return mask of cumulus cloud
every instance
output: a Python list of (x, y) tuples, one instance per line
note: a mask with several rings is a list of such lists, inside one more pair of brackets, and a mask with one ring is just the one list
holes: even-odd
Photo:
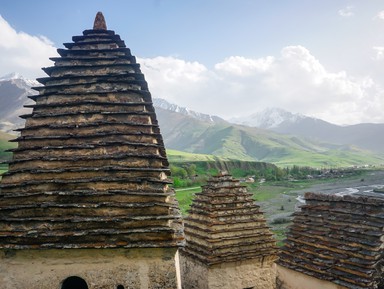
[[(384, 122), (384, 89), (369, 77), (354, 77), (343, 71), (330, 71), (304, 46), (287, 46), (282, 49), (279, 55), (271, 55), (258, 58), (248, 58), (240, 56), (231, 56), (210, 68), (196, 61), (188, 61), (174, 57), (139, 58), (142, 70), (148, 82), (152, 95), (200, 112), (218, 115), (225, 118), (248, 115), (268, 107), (279, 107), (291, 111), (322, 118), (328, 121), (341, 124), (348, 124), (362, 122)], [(0, 15), (0, 64), (0, 76), (15, 71), (27, 77), (34, 78), (44, 74), (39, 68), (52, 65), (48, 58), (56, 55), (55, 46), (43, 36), (34, 36), (14, 30)], [(384, 59), (384, 47), (373, 47), (377, 60)]]
[(339, 10), (338, 9), (338, 14), (343, 17), (350, 17), (354, 16), (354, 6), (346, 6), (348, 7), (343, 8)]
[(56, 49), (53, 45), (53, 43), (43, 36), (34, 36), (23, 32), (17, 31), (9, 25), (9, 24), (0, 14), (0, 63), (3, 63), (0, 67), (0, 76), (13, 72), (17, 72), (28, 78), (34, 78), (45, 75), (41, 70), (41, 67), (53, 65), (52, 63), (48, 58), (57, 55)]
[(214, 114), (227, 118), (248, 115), (267, 107), (280, 107), (291, 111), (322, 118), (334, 123), (345, 124), (373, 121), (384, 121), (381, 112), (384, 108), (383, 90), (370, 77), (356, 78), (349, 75), (344, 71), (334, 72), (328, 71), (310, 51), (302, 46), (289, 46), (282, 49), (279, 56), (268, 56), (254, 59), (237, 56), (230, 57), (215, 65), (213, 69), (209, 69), (201, 64), (194, 62), (188, 62), (170, 57), (166, 58), (142, 59), (142, 68), (147, 78), (154, 97), (162, 97), (170, 101), (197, 111)]
[(232, 56), (228, 58), (222, 63), (215, 64), (215, 68), (218, 70), (223, 71), (240, 76), (248, 76), (253, 74), (256, 72), (264, 72), (269, 70), (274, 61), (274, 58), (270, 56), (264, 58), (256, 59), (248, 59), (244, 57), (238, 56)]
[(141, 68), (149, 84), (150, 91), (155, 92), (154, 97), (163, 98), (179, 105), (191, 105), (191, 103), (196, 102), (200, 95), (205, 95), (205, 87), (207, 83), (212, 82), (215, 78), (204, 65), (197, 62), (190, 62), (173, 57), (166, 57), (161, 56), (153, 58), (138, 58), (138, 62), (141, 64)]

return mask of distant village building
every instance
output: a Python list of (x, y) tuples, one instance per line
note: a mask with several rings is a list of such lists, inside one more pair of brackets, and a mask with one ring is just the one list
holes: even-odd
[(175, 263), (176, 250), (184, 243), (181, 215), (167, 176), (170, 172), (150, 93), (139, 65), (119, 36), (107, 28), (102, 14), (98, 12), (93, 29), (84, 31), (82, 36), (73, 36), (73, 42), (64, 44), (67, 49), (57, 49), (61, 57), (53, 58), (54, 66), (43, 69), (50, 76), (37, 80), (44, 85), (36, 88), (40, 94), (30, 97), (36, 101), (31, 115), (27, 115), (25, 127), (20, 130), (21, 135), (17, 138), (18, 148), (13, 150), (13, 158), (9, 165), (9, 171), (2, 178), (0, 199), (0, 289), (80, 289), (177, 288), (177, 275)]
[(326, 194), (306, 193), (305, 198), (306, 204), (302, 206), (301, 211), (295, 213), (292, 226), (288, 232), (286, 242), (278, 262), (278, 278), (277, 283), (279, 289), (384, 289), (384, 195), (379, 193), (366, 193), (341, 196)]
[(225, 173), (212, 177), (204, 187), (202, 193), (197, 193), (190, 210), (190, 214), (185, 220), (186, 247), (180, 253), (181, 278), (184, 289), (210, 289), (214, 288), (221, 289), (242, 289), (246, 288), (261, 289), (270, 289), (275, 288), (275, 268), (274, 264), (277, 254), (277, 250), (274, 239), (267, 225), (263, 214), (252, 198), (252, 194), (248, 193), (245, 186), (241, 186), (239, 181)]

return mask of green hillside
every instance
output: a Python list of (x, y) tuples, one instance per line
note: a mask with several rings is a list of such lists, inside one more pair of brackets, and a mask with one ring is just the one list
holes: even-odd
[[(13, 148), (17, 145), (15, 144), (17, 143), (9, 142), (10, 139), (14, 139), (16, 137), (14, 136), (0, 131), (0, 175), (5, 172), (8, 168), (9, 167), (5, 164), (2, 164), (2, 162), (6, 161), (11, 159), (12, 155), (11, 153), (7, 152), (4, 151), (11, 148)], [(1, 180), (1, 175), (0, 178)]]
[(184, 162), (191, 162), (206, 161), (210, 162), (211, 161), (221, 160), (225, 160), (225, 158), (219, 158), (215, 156), (206, 154), (200, 154), (185, 152), (169, 149), (167, 149), (167, 156), (169, 161), (173, 163)]
[[(380, 155), (351, 146), (334, 145), (318, 143), (293, 136), (279, 134), (260, 129), (234, 125), (213, 125), (205, 128), (205, 130), (199, 129), (200, 134), (192, 140), (190, 132), (187, 142), (181, 134), (170, 142), (165, 138), (166, 145), (171, 148), (181, 151), (206, 155), (213, 155), (219, 158), (226, 159), (235, 159), (239, 160), (268, 162), (276, 164), (280, 166), (289, 166), (294, 165), (320, 167), (342, 167), (356, 165), (374, 164), (376, 165), (384, 163), (384, 156)], [(172, 158), (175, 159), (174, 152)], [(180, 142), (176, 141), (180, 138)]]
[(13, 148), (17, 145), (16, 144), (8, 141), (15, 138), (15, 136), (5, 133), (0, 131), (0, 161), (2, 161), (9, 160), (11, 157), (11, 153), (7, 152), (4, 151), (11, 148)]
[[(161, 126), (167, 150), (167, 154), (170, 162), (214, 162), (235, 160), (272, 163), (282, 167), (295, 165), (317, 167), (336, 167), (359, 166), (368, 164), (373, 165), (379, 165), (384, 164), (384, 156), (350, 146), (319, 143), (294, 136), (280, 134), (261, 129), (229, 124), (216, 124), (201, 122), (195, 119), (189, 122), (190, 118), (182, 117), (174, 112), (174, 117), (169, 123), (176, 126)], [(10, 160), (11, 154), (4, 151), (17, 145), (7, 141), (15, 137), (0, 131), (0, 160)]]

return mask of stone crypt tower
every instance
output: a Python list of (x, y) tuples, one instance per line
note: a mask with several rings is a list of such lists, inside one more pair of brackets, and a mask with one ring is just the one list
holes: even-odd
[(312, 193), (307, 192), (305, 196), (305, 202), (300, 211), (294, 213), (293, 224), (290, 228), (278, 262), (277, 269), (279, 289), (384, 289), (384, 197), (383, 193), (369, 192), (360, 192), (347, 195)]
[(18, 145), (9, 164), (9, 170), (2, 178), (0, 200), (0, 288), (54, 289), (177, 288), (175, 254), (184, 241), (181, 217), (173, 190), (168, 187), (170, 182), (167, 178), (170, 172), (150, 93), (139, 65), (118, 35), (107, 29), (103, 15), (98, 12), (93, 29), (84, 31), (82, 36), (73, 36), (73, 42), (64, 44), (67, 49), (57, 49), (61, 57), (53, 58), (54, 66), (43, 69), (49, 76), (38, 80), (43, 86), (34, 88), (40, 93), (31, 97), (35, 102), (31, 115), (25, 115), (26, 123), (17, 139)]
[(252, 194), (248, 193), (246, 187), (242, 186), (239, 181), (226, 173), (222, 173), (218, 176), (212, 177), (203, 188), (202, 192), (197, 194), (192, 204), (189, 216), (185, 220), (186, 247), (180, 252), (181, 277), (184, 289), (241, 289), (245, 288), (260, 289), (275, 289), (275, 267), (274, 262), (277, 257), (277, 250), (274, 238), (259, 207), (252, 198)]

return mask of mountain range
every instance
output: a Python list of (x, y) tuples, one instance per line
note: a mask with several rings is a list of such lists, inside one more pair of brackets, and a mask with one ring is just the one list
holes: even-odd
[[(163, 99), (154, 98), (153, 100), (162, 135), (167, 148), (192, 153), (206, 154), (231, 159), (271, 162), (276, 164), (285, 165), (341, 166), (384, 163), (382, 143), (384, 139), (384, 124), (362, 124), (350, 126), (340, 126), (329, 123), (322, 120), (288, 112), (277, 108), (271, 108), (250, 116), (229, 120), (225, 120), (219, 117), (192, 111), (186, 108), (170, 103)], [(9, 75), (0, 79), (0, 130), (6, 132), (23, 125), (23, 120), (16, 116), (26, 113), (24, 106), (32, 101), (26, 95), (36, 94), (30, 87), (38, 85), (36, 81), (29, 81), (17, 75)]]
[(345, 126), (336, 125), (317, 118), (310, 117), (300, 114), (296, 114), (277, 108), (269, 108), (262, 111), (243, 118), (237, 118), (231, 119), (232, 122), (249, 126), (264, 128), (278, 133), (294, 135), (307, 138), (316, 141), (336, 144), (341, 145), (353, 145), (363, 149), (370, 150), (379, 153), (384, 153), (384, 124), (365, 123)]
[(12, 73), (4, 76), (0, 78), (0, 130), (6, 132), (10, 132), (14, 129), (21, 126), (24, 122), (19, 116), (27, 113), (31, 110), (22, 106), (26, 105), (34, 103), (31, 99), (27, 98), (28, 95), (33, 95), (38, 93), (30, 88), (34, 86), (40, 85), (37, 81), (25, 79), (20, 75), (16, 73)]
[(334, 144), (316, 141), (311, 139), (284, 134), (279, 133), (268, 130), (229, 123), (208, 123), (189, 116), (182, 115), (178, 113), (160, 108), (156, 108), (157, 115), (163, 137), (165, 141), (166, 147), (181, 151), (204, 154), (209, 154), (226, 158), (245, 160), (254, 160), (274, 163), (282, 166), (294, 164), (304, 166), (308, 165), (319, 167), (360, 165), (365, 164), (379, 164), (384, 163), (382, 154), (365, 150), (353, 145), (338, 144)]

